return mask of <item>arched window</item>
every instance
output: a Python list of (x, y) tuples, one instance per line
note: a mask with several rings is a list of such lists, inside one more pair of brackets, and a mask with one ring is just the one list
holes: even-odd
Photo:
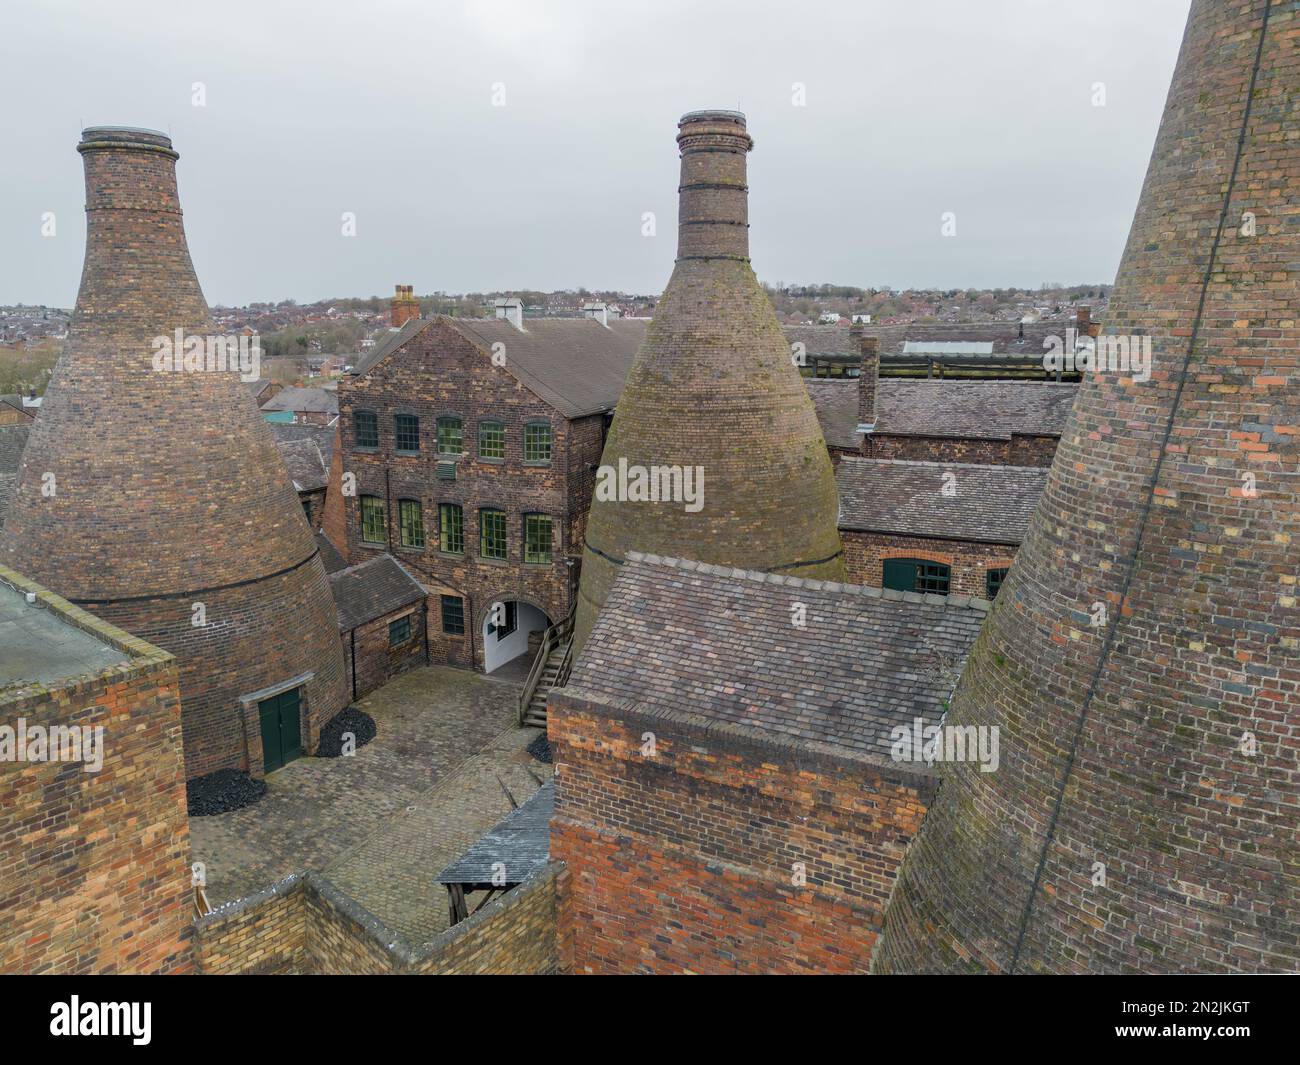
[(883, 561), (882, 585), (886, 589), (948, 595), (950, 584), (950, 567), (945, 564), (922, 559), (903, 558), (899, 559), (887, 559)]

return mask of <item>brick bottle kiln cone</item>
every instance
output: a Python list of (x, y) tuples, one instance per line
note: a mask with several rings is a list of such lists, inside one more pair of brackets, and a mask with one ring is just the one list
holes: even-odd
[(120, 627), (174, 653), (179, 658), (187, 776), (225, 767), (260, 769), (262, 762), (257, 705), (241, 698), (297, 680), (305, 697), (301, 725), (303, 746), (314, 749), (318, 727), (347, 704), (335, 608), (315, 543), (270, 432), (237, 372), (155, 370), (158, 339), (216, 334), (188, 252), (176, 188), (175, 152), (165, 134), (125, 128), (90, 128), (77, 146), (85, 165), (88, 233), (82, 280), (66, 350), (56, 367), (21, 462), (16, 493), (0, 542), (0, 560)]
[(1195, 0), (1103, 334), (1144, 334), (1153, 340), (1153, 373), (1145, 385), (1113, 372), (1088, 373), (1027, 536), (958, 686), (950, 723), (1001, 728), (1001, 769), (983, 774), (975, 764), (947, 764), (938, 798), (905, 862), (875, 959), (876, 971), (1293, 971), (1300, 968), (1300, 892), (1295, 835), (1300, 803), (1296, 756), (1300, 701), (1300, 616), (1298, 610), (1300, 371), (1295, 193), (1300, 167), (1293, 98), (1300, 71), (1292, 5)]
[[(678, 257), (620, 398), (601, 461), (608, 471), (674, 468), (703, 471), (703, 489), (698, 507), (689, 510), (683, 503), (604, 499), (598, 488), (588, 522), (575, 629), (575, 651), (581, 649), (628, 549), (808, 578), (844, 580), (833, 470), (813, 406), (770, 303), (749, 264), (746, 157), (752, 145), (742, 113), (700, 110), (682, 117), (677, 138), (681, 153)], [(617, 478), (633, 492), (631, 476)]]

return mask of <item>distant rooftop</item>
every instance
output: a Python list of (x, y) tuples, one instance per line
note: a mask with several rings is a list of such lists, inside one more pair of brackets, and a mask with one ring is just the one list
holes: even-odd
[(66, 679), (90, 675), (130, 660), (131, 656), (69, 621), (43, 603), (28, 604), (23, 592), (0, 579), (0, 689), (26, 684), (51, 685)]
[[(891, 748), (890, 729), (921, 717), (927, 724), (938, 723), (989, 606), (982, 600), (902, 592), (787, 577), (629, 552), (562, 695), (695, 715), (797, 741), (807, 741), (887, 758)], [(796, 606), (804, 607), (803, 626), (794, 623)]]

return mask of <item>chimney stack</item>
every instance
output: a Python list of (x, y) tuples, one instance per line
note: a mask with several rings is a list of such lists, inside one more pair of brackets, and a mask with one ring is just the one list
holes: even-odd
[(580, 652), (627, 551), (635, 550), (806, 578), (844, 580), (842, 550), (836, 525), (838, 502), (833, 470), (808, 391), (796, 368), (771, 303), (756, 279), (748, 258), (746, 156), (752, 145), (742, 113), (700, 110), (680, 120), (679, 244), (675, 267), (617, 405), (602, 459), (602, 470), (674, 468), (700, 472), (702, 493), (697, 505), (682, 500), (647, 502), (604, 496), (598, 487), (588, 520), (575, 627), (575, 654)]
[(391, 321), (393, 328), (401, 328), (407, 321), (420, 318), (421, 312), (419, 301), (413, 293), (413, 285), (395, 285), (395, 294), (391, 302)]
[(860, 356), (860, 370), (858, 382), (859, 398), (858, 423), (856, 431), (861, 434), (871, 434), (874, 430), (877, 418), (877, 398), (879, 378), (879, 336), (868, 336), (863, 332), (857, 337)]
[(0, 546), (0, 562), (104, 619), (175, 654), (178, 663), (186, 772), (190, 777), (225, 768), (258, 770), (263, 764), (255, 703), (249, 708), (243, 697), (296, 679), (302, 690), (302, 750), (314, 751), (320, 727), (347, 703), (334, 602), (312, 534), (274, 439), (240, 373), (201, 358), (198, 366), (159, 355), (187, 353), (193, 341), (209, 358), (236, 338), (217, 335), (190, 259), (179, 206), (173, 145), (163, 133), (123, 127), (86, 128), (78, 148), (85, 166), (87, 235), (81, 284), (64, 352), (56, 365), (29, 437)]
[(1300, 177), (1300, 141), (1279, 132), (1295, 126), (1296, 44), (1292, 4), (1193, 0), (1173, 80), (1110, 302), (1105, 333), (1148, 349), (1142, 378), (1119, 366), (1085, 374), (1041, 497), (1012, 567), (959, 679), (947, 724), (1001, 737), (996, 773), (972, 761), (944, 763), (942, 787), (904, 861), (872, 962), (876, 972), (1121, 973), (1300, 972), (1300, 896), (1296, 881), (1297, 707), (1300, 703), (1300, 626), (1295, 579), (1300, 522), (1300, 447), (1296, 400), (1300, 379), (1294, 190)]

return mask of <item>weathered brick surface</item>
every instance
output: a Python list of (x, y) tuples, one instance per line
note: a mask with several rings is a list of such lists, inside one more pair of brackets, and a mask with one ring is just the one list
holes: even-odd
[[(426, 664), (425, 639), (425, 604), (421, 602), (410, 606), (405, 606), (342, 634), (348, 689), (353, 700), (363, 698), (403, 672)], [(411, 638), (397, 647), (389, 646), (389, 623), (410, 616)], [(432, 606), (435, 610), (439, 606), (436, 597)]]
[(883, 563), (885, 559), (912, 558), (947, 564), (951, 569), (949, 594), (987, 598), (987, 574), (990, 569), (1009, 567), (1014, 558), (1015, 546), (869, 533), (841, 530), (845, 553), (845, 561), (849, 583), (878, 587), (883, 587)]
[(555, 902), (566, 881), (566, 872), (555, 863), (425, 944), (410, 944), (316, 872), (290, 877), (271, 888), (223, 907), (194, 923), (199, 970), (206, 974), (279, 974), (542, 975), (561, 971)]
[[(356, 495), (340, 498), (345, 514), (346, 556), (353, 564), (387, 551), (438, 589), (465, 598), (465, 636), (444, 635), (437, 595), (430, 598), (431, 660), (483, 668), (482, 623), (492, 602), (513, 600), (532, 604), (555, 622), (569, 614), (572, 603), (571, 575), (565, 559), (578, 557), (595, 474), (587, 467), (598, 461), (603, 434), (603, 414), (568, 420), (495, 364), (446, 318), (434, 322), (365, 374), (340, 384), (343, 470), (356, 476)], [(458, 461), (455, 481), (437, 478), (436, 418), (450, 413), (462, 418), (466, 453)], [(523, 514), (548, 514), (554, 523), (551, 564), (524, 563)], [(506, 512), (508, 559), (500, 561), (479, 557), (479, 509), (496, 508)], [(549, 420), (553, 433), (552, 460), (548, 465), (526, 464), (523, 457), (524, 422)], [(361, 539), (360, 497), (367, 494), (386, 500), (386, 545), (368, 544)], [(441, 550), (438, 504), (461, 504), (464, 516), (464, 553), (452, 556)], [(422, 503), (425, 548), (400, 545), (399, 500), (414, 498)], [(478, 457), (477, 433), (481, 418), (505, 423), (506, 459), (486, 462)], [(418, 415), (421, 438), (418, 455), (397, 452), (392, 420), (397, 411)], [(356, 447), (355, 411), (375, 410), (380, 418), (379, 448), (373, 451)], [(333, 538), (332, 500), (327, 506), (326, 533)]]
[[(194, 776), (222, 767), (251, 768), (261, 757), (249, 758), (241, 696), (310, 672), (304, 738), (346, 704), (342, 661), (331, 597), (314, 541), (276, 445), (247, 385), (233, 372), (161, 372), (153, 368), (154, 338), (216, 334), (187, 250), (176, 186), (175, 153), (163, 134), (114, 129), (87, 129), (79, 146), (85, 165), (88, 222), (86, 258), (67, 349), (56, 367), (25, 452), (0, 551), (1, 560), (88, 609), (176, 654), (180, 673), (187, 775)], [(206, 626), (190, 624), (199, 603), (206, 611)]]
[[(1002, 768), (984, 775), (968, 764), (948, 767), (938, 799), (910, 853), (887, 917), (876, 966), (881, 971), (1223, 972), (1300, 970), (1300, 881), (1295, 834), (1300, 818), (1300, 617), (1297, 613), (1296, 537), (1300, 536), (1300, 343), (1294, 183), (1300, 172), (1294, 92), (1300, 73), (1300, 23), (1294, 3), (1195, 1), (1103, 332), (1152, 336), (1152, 379), (1144, 384), (1112, 372), (1087, 375), (1019, 558), (976, 645), (953, 700), (953, 722), (1001, 727)], [(1092, 604), (1106, 606), (1106, 624), (1089, 625)]]
[(749, 261), (746, 159), (752, 145), (743, 116), (733, 112), (696, 112), (682, 118), (677, 140), (681, 151), (678, 259), (618, 403), (601, 461), (605, 465), (704, 467), (703, 508), (689, 513), (681, 502), (594, 501), (589, 517), (575, 627), (575, 651), (580, 651), (628, 550), (817, 579), (843, 580), (842, 551), (835, 523), (837, 498), (833, 470), (813, 406), (767, 296), (759, 284)]
[(85, 772), (81, 763), (3, 761), (0, 774), (0, 971), (13, 974), (70, 973), (185, 973), (192, 970), (190, 852), (181, 745), (181, 714), (173, 657), (102, 622), (0, 566), (0, 579), (22, 591), (37, 591), (45, 608), (132, 656), (128, 662), (96, 677), (72, 678), (63, 685), (21, 687), (0, 695), (0, 723), (16, 728), (19, 717), (30, 727), (103, 726), (103, 765), (99, 772)]
[[(692, 723), (586, 703), (562, 692), (555, 695), (548, 710), (548, 731), (558, 771), (557, 808), (552, 826), (551, 857), (566, 864), (571, 879), (562, 901), (561, 936), (575, 972), (865, 972), (899, 863), (931, 800), (934, 778), (866, 757), (846, 756), (768, 740), (735, 726), (706, 729)], [(642, 754), (647, 730), (655, 735), (655, 756)], [(806, 883), (795, 885), (797, 864), (806, 872)]]
[(1051, 466), (1059, 441), (1057, 437), (1013, 434), (1010, 440), (998, 440), (954, 437), (881, 434), (866, 434), (860, 453), (873, 458), (1022, 466)]

